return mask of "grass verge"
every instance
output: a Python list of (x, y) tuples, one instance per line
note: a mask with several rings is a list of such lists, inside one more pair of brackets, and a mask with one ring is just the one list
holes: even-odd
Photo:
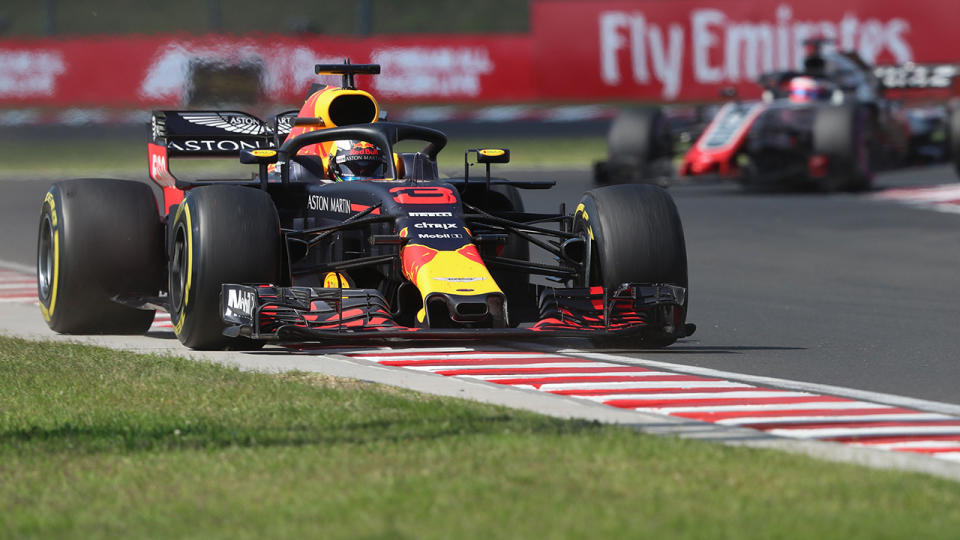
[(639, 435), (625, 428), (553, 419), (514, 410), (304, 373), (269, 376), (174, 358), (138, 355), (94, 348), (0, 338), (0, 537), (170, 537), (239, 538), (250, 537), (481, 538), (500, 537), (839, 538), (951, 538), (960, 524), (960, 484), (922, 475), (827, 463), (787, 454)]

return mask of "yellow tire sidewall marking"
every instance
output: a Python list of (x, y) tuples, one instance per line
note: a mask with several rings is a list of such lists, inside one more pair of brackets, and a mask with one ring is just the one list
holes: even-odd
[(589, 216), (585, 208), (584, 203), (579, 203), (575, 211), (574, 215), (575, 219), (577, 215), (582, 215), (585, 223), (587, 223), (587, 231), (591, 239), (591, 240), (595, 240), (592, 228), (589, 224)]
[(45, 320), (49, 322), (54, 313), (57, 297), (59, 274), (59, 231), (55, 200), (52, 192), (47, 192), (44, 200), (44, 204), (48, 205), (50, 210), (52, 231), (53, 233), (53, 277), (51, 285), (51, 290), (49, 307), (44, 306), (42, 301), (40, 305), (42, 314)]
[(185, 318), (185, 313), (188, 302), (192, 281), (192, 255), (193, 251), (192, 244), (192, 228), (191, 215), (187, 203), (184, 203), (179, 206), (174, 222), (178, 222), (181, 214), (185, 215), (186, 224), (185, 228), (187, 244), (186, 254), (187, 260), (187, 275), (186, 282), (183, 293), (184, 296), (179, 315), (176, 322), (173, 327), (176, 334), (179, 336), (182, 330)]

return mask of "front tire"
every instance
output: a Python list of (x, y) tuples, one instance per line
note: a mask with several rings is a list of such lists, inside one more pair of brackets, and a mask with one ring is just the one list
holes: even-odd
[[(574, 214), (574, 230), (582, 231), (592, 239), (590, 278), (580, 286), (602, 286), (609, 289), (626, 282), (668, 284), (688, 288), (687, 260), (684, 235), (678, 211), (670, 195), (660, 187), (643, 184), (611, 186), (587, 191), (583, 196)], [(650, 335), (643, 340), (643, 346), (658, 348), (672, 344), (677, 338), (671, 335)], [(680, 328), (684, 326), (687, 303), (686, 299), (674, 326)]]
[(868, 135), (868, 113), (863, 107), (842, 105), (819, 108), (816, 112), (813, 130), (813, 153), (828, 157), (828, 174), (821, 182), (821, 191), (830, 192), (841, 190), (860, 191), (870, 190), (872, 182), (872, 174)]
[(222, 333), (226, 326), (220, 314), (220, 292), (223, 283), (253, 284), (278, 282), (281, 276), (281, 244), (279, 220), (273, 201), (267, 193), (256, 189), (237, 186), (206, 186), (191, 190), (177, 209), (170, 227), (169, 264), (169, 295), (172, 325), (178, 338), (185, 346), (195, 349), (213, 349), (228, 348), (247, 349), (261, 345), (247, 338), (227, 338)]
[(948, 154), (954, 165), (959, 176), (960, 174), (960, 103), (956, 103), (950, 112), (948, 140)]
[(149, 186), (141, 182), (106, 179), (79, 179), (55, 183), (47, 193), (42, 204), (38, 240), (38, 294), (42, 314), (49, 327), (56, 332), (67, 334), (143, 334), (150, 328), (156, 311), (135, 309), (112, 301), (115, 296), (156, 296), (163, 285), (163, 230), (153, 192)]
[(613, 121), (607, 136), (608, 160), (601, 167), (595, 168), (595, 182), (600, 185), (651, 181), (654, 174), (654, 163), (659, 159), (672, 153), (670, 134), (663, 111), (658, 107), (648, 107), (621, 111)]

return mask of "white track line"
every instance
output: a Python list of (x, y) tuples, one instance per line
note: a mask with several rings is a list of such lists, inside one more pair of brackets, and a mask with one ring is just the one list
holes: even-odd
[(917, 188), (896, 188), (883, 191), (873, 196), (876, 199), (901, 201), (908, 202), (942, 202), (960, 199), (960, 187), (956, 184), (944, 184), (946, 185)]
[(640, 407), (637, 410), (669, 414), (685, 412), (724, 412), (747, 411), (771, 411), (778, 410), (783, 411), (813, 409), (855, 409), (888, 408), (888, 406), (883, 404), (861, 402), (813, 401), (809, 402), (777, 404), (718, 405), (706, 406), (686, 406), (646, 408)]
[[(379, 362), (396, 361), (413, 362), (417, 361), (462, 360), (516, 359), (525, 359), (548, 358), (553, 359), (564, 358), (560, 355), (551, 355), (540, 353), (506, 352), (495, 352), (469, 353), (463, 354), (424, 354), (402, 355), (351, 355), (352, 357)], [(598, 365), (594, 361), (592, 365)]]
[(26, 290), (32, 287), (35, 293), (36, 292), (37, 280), (15, 280), (11, 281), (0, 279), (0, 290), (9, 289), (22, 289)]
[[(645, 371), (641, 372), (593, 372), (581, 373), (577, 372), (567, 373), (539, 373), (535, 374), (529, 373), (488, 375), (480, 374), (476, 375), (472, 374), (459, 373), (454, 376), (479, 379), (489, 381), (518, 380), (549, 378), (580, 377), (585, 378), (614, 377), (612, 376), (627, 377), (645, 377), (676, 376), (677, 374), (669, 372), (653, 371)], [(587, 366), (573, 366), (569, 364), (565, 364), (557, 367), (594, 367), (595, 364)], [(437, 371), (449, 371), (445, 368)]]
[(429, 347), (413, 348), (404, 348), (396, 349), (389, 347), (357, 350), (352, 350), (346, 354), (351, 357), (368, 359), (372, 356), (381, 355), (385, 353), (395, 353), (391, 358), (401, 358), (401, 354), (406, 356), (406, 353), (427, 353), (431, 352), (440, 353), (472, 352), (473, 349), (465, 347), (439, 347), (433, 348)]
[[(571, 397), (604, 403), (619, 400), (661, 400), (666, 399), (689, 400), (703, 400), (749, 398), (784, 397), (807, 397), (815, 395), (810, 393), (775, 390), (758, 389), (754, 390), (727, 392), (668, 393), (607, 394), (597, 395), (567, 395)], [(716, 388), (714, 385), (709, 388)]]
[[(695, 388), (755, 388), (750, 385), (736, 382), (719, 380), (721, 381), (634, 381), (591, 383), (552, 383), (539, 385), (539, 390), (548, 392), (559, 390), (580, 390), (613, 389), (631, 388), (635, 389), (656, 388), (676, 388), (680, 389)], [(533, 385), (516, 384), (511, 386), (533, 388)], [(609, 396), (608, 400), (615, 399), (615, 396)]]
[(871, 443), (867, 441), (850, 443), (852, 446), (856, 446), (892, 450), (906, 449), (927, 448), (956, 448), (960, 449), (960, 441), (940, 440), (932, 439), (934, 440), (919, 440), (890, 443)]
[(861, 415), (805, 416), (759, 417), (746, 417), (725, 419), (714, 421), (718, 424), (729, 425), (748, 425), (763, 430), (763, 424), (780, 424), (795, 423), (799, 424), (812, 423), (834, 423), (857, 422), (921, 421), (930, 420), (951, 420), (957, 417), (935, 413), (891, 413), (887, 414)]
[(834, 438), (868, 436), (919, 436), (938, 434), (947, 435), (960, 435), (960, 426), (929, 426), (905, 424), (901, 426), (864, 427), (856, 428), (814, 428), (810, 429), (796, 428), (779, 428), (765, 431), (768, 433), (780, 436), (795, 438)]
[[(543, 363), (519, 364), (501, 364), (481, 365), (477, 364), (449, 365), (429, 365), (425, 366), (416, 364), (390, 367), (401, 367), (413, 370), (433, 372), (448, 371), (454, 371), (472, 369), (502, 369), (525, 368), (567, 368), (590, 367), (597, 367), (597, 363), (593, 362), (545, 362)], [(541, 374), (538, 378), (546, 376)]]
[(37, 298), (35, 294), (31, 296), (29, 295), (18, 296), (0, 297), (0, 303), (26, 303), (37, 302)]

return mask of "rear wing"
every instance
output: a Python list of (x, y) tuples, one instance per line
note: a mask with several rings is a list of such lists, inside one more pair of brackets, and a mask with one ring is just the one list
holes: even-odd
[(880, 81), (884, 88), (896, 90), (920, 89), (927, 90), (949, 90), (953, 88), (955, 79), (960, 75), (960, 66), (953, 64), (923, 64), (907, 63), (902, 65), (882, 66), (874, 67), (874, 74)]
[(177, 181), (170, 169), (169, 159), (179, 157), (226, 158), (237, 159), (242, 150), (277, 148), (279, 137), (288, 134), (293, 121), (288, 113), (277, 115), (271, 125), (253, 115), (238, 111), (190, 111), (162, 110), (153, 112), (151, 123), (151, 139), (148, 145), (148, 166), (150, 178), (163, 187), (175, 187)]
[(262, 120), (252, 115), (237, 111), (154, 111), (151, 122), (152, 134), (152, 143), (166, 147), (168, 156), (213, 157), (236, 157), (242, 149), (270, 148), (274, 146), (273, 129)]

